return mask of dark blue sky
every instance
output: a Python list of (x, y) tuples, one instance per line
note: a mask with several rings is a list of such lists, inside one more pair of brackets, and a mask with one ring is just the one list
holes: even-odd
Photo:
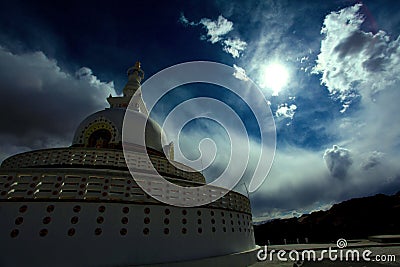
[[(126, 80), (126, 70), (140, 59), (147, 78), (167, 67), (184, 62), (201, 60), (218, 62), (242, 68), (248, 77), (261, 87), (274, 116), (277, 130), (277, 145), (276, 158), (269, 176), (261, 188), (251, 196), (255, 214), (259, 219), (295, 214), (323, 208), (347, 198), (373, 194), (378, 192), (392, 193), (400, 190), (400, 171), (395, 162), (399, 159), (399, 122), (396, 118), (399, 77), (400, 2), (394, 1), (344, 1), (117, 1), (113, 2), (85, 1), (8, 1), (0, 4), (0, 94), (3, 127), (0, 133), (1, 160), (14, 153), (39, 148), (68, 145), (77, 124), (87, 115), (106, 106), (104, 99), (109, 93), (120, 94)], [(232, 98), (222, 90), (202, 89), (200, 94), (197, 86), (187, 86), (186, 93), (170, 98), (170, 103), (200, 95), (223, 99), (243, 112), (243, 103)], [(288, 74), (282, 84), (274, 89), (267, 82), (279, 80), (282, 72)], [(255, 133), (249, 114), (247, 122), (250, 132)], [(282, 67), (274, 77), (265, 77), (276, 70), (276, 66)], [(195, 122), (190, 132), (197, 131)], [(266, 70), (272, 64), (275, 68)]]

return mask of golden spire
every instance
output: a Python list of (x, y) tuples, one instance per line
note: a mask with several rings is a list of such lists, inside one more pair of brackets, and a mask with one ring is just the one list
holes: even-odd
[(141, 63), (138, 61), (136, 61), (135, 66), (135, 68), (140, 69), (141, 67)]

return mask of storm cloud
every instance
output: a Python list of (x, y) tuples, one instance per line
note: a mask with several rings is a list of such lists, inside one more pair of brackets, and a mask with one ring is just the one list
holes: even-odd
[(334, 145), (331, 149), (327, 149), (324, 154), (323, 157), (328, 168), (333, 177), (342, 178), (346, 176), (349, 168), (353, 163), (353, 159), (352, 161), (350, 150)]
[(0, 119), (2, 123), (0, 135), (0, 161), (14, 153), (34, 149), (69, 145), (76, 127), (83, 118), (93, 112), (106, 107), (106, 97), (110, 94), (115, 94), (113, 83), (107, 83), (99, 81), (89, 68), (82, 68), (73, 73), (61, 69), (56, 60), (48, 58), (42, 51), (20, 54), (15, 54), (5, 49), (0, 47), (0, 104), (3, 110), (0, 114)]

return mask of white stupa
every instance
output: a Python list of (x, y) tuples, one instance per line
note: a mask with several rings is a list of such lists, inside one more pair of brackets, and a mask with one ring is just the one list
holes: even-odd
[[(184, 208), (166, 205), (147, 195), (136, 183), (129, 173), (122, 149), (122, 125), (126, 109), (131, 100), (135, 108), (133, 115), (138, 120), (147, 120), (147, 110), (140, 93), (140, 85), (144, 75), (139, 62), (128, 70), (128, 82), (124, 88), (122, 97), (108, 97), (110, 107), (95, 113), (84, 119), (77, 129), (71, 147), (38, 150), (19, 154), (4, 160), (0, 169), (0, 266), (144, 266), (247, 266), (256, 261), (252, 219), (249, 199), (242, 194), (230, 192), (218, 200), (205, 206)], [(169, 151), (168, 159), (173, 159), (173, 145), (163, 150), (163, 136), (160, 126), (150, 119), (146, 127), (146, 148), (157, 171), (170, 182), (185, 186), (197, 186), (205, 183), (204, 175), (176, 162), (170, 163), (163, 151)], [(143, 148), (139, 145), (143, 134), (139, 132), (131, 138), (138, 140), (131, 150), (135, 159), (136, 169), (145, 174), (148, 167), (144, 162)], [(158, 185), (149, 181), (149, 188), (159, 191)]]

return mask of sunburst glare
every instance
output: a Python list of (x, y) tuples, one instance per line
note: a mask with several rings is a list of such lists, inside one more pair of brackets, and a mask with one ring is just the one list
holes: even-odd
[(281, 90), (288, 84), (289, 78), (289, 73), (287, 69), (283, 64), (279, 63), (272, 63), (270, 64), (265, 65), (261, 68), (260, 79), (260, 86), (263, 88), (269, 89), (273, 90), (272, 95), (278, 95)]

